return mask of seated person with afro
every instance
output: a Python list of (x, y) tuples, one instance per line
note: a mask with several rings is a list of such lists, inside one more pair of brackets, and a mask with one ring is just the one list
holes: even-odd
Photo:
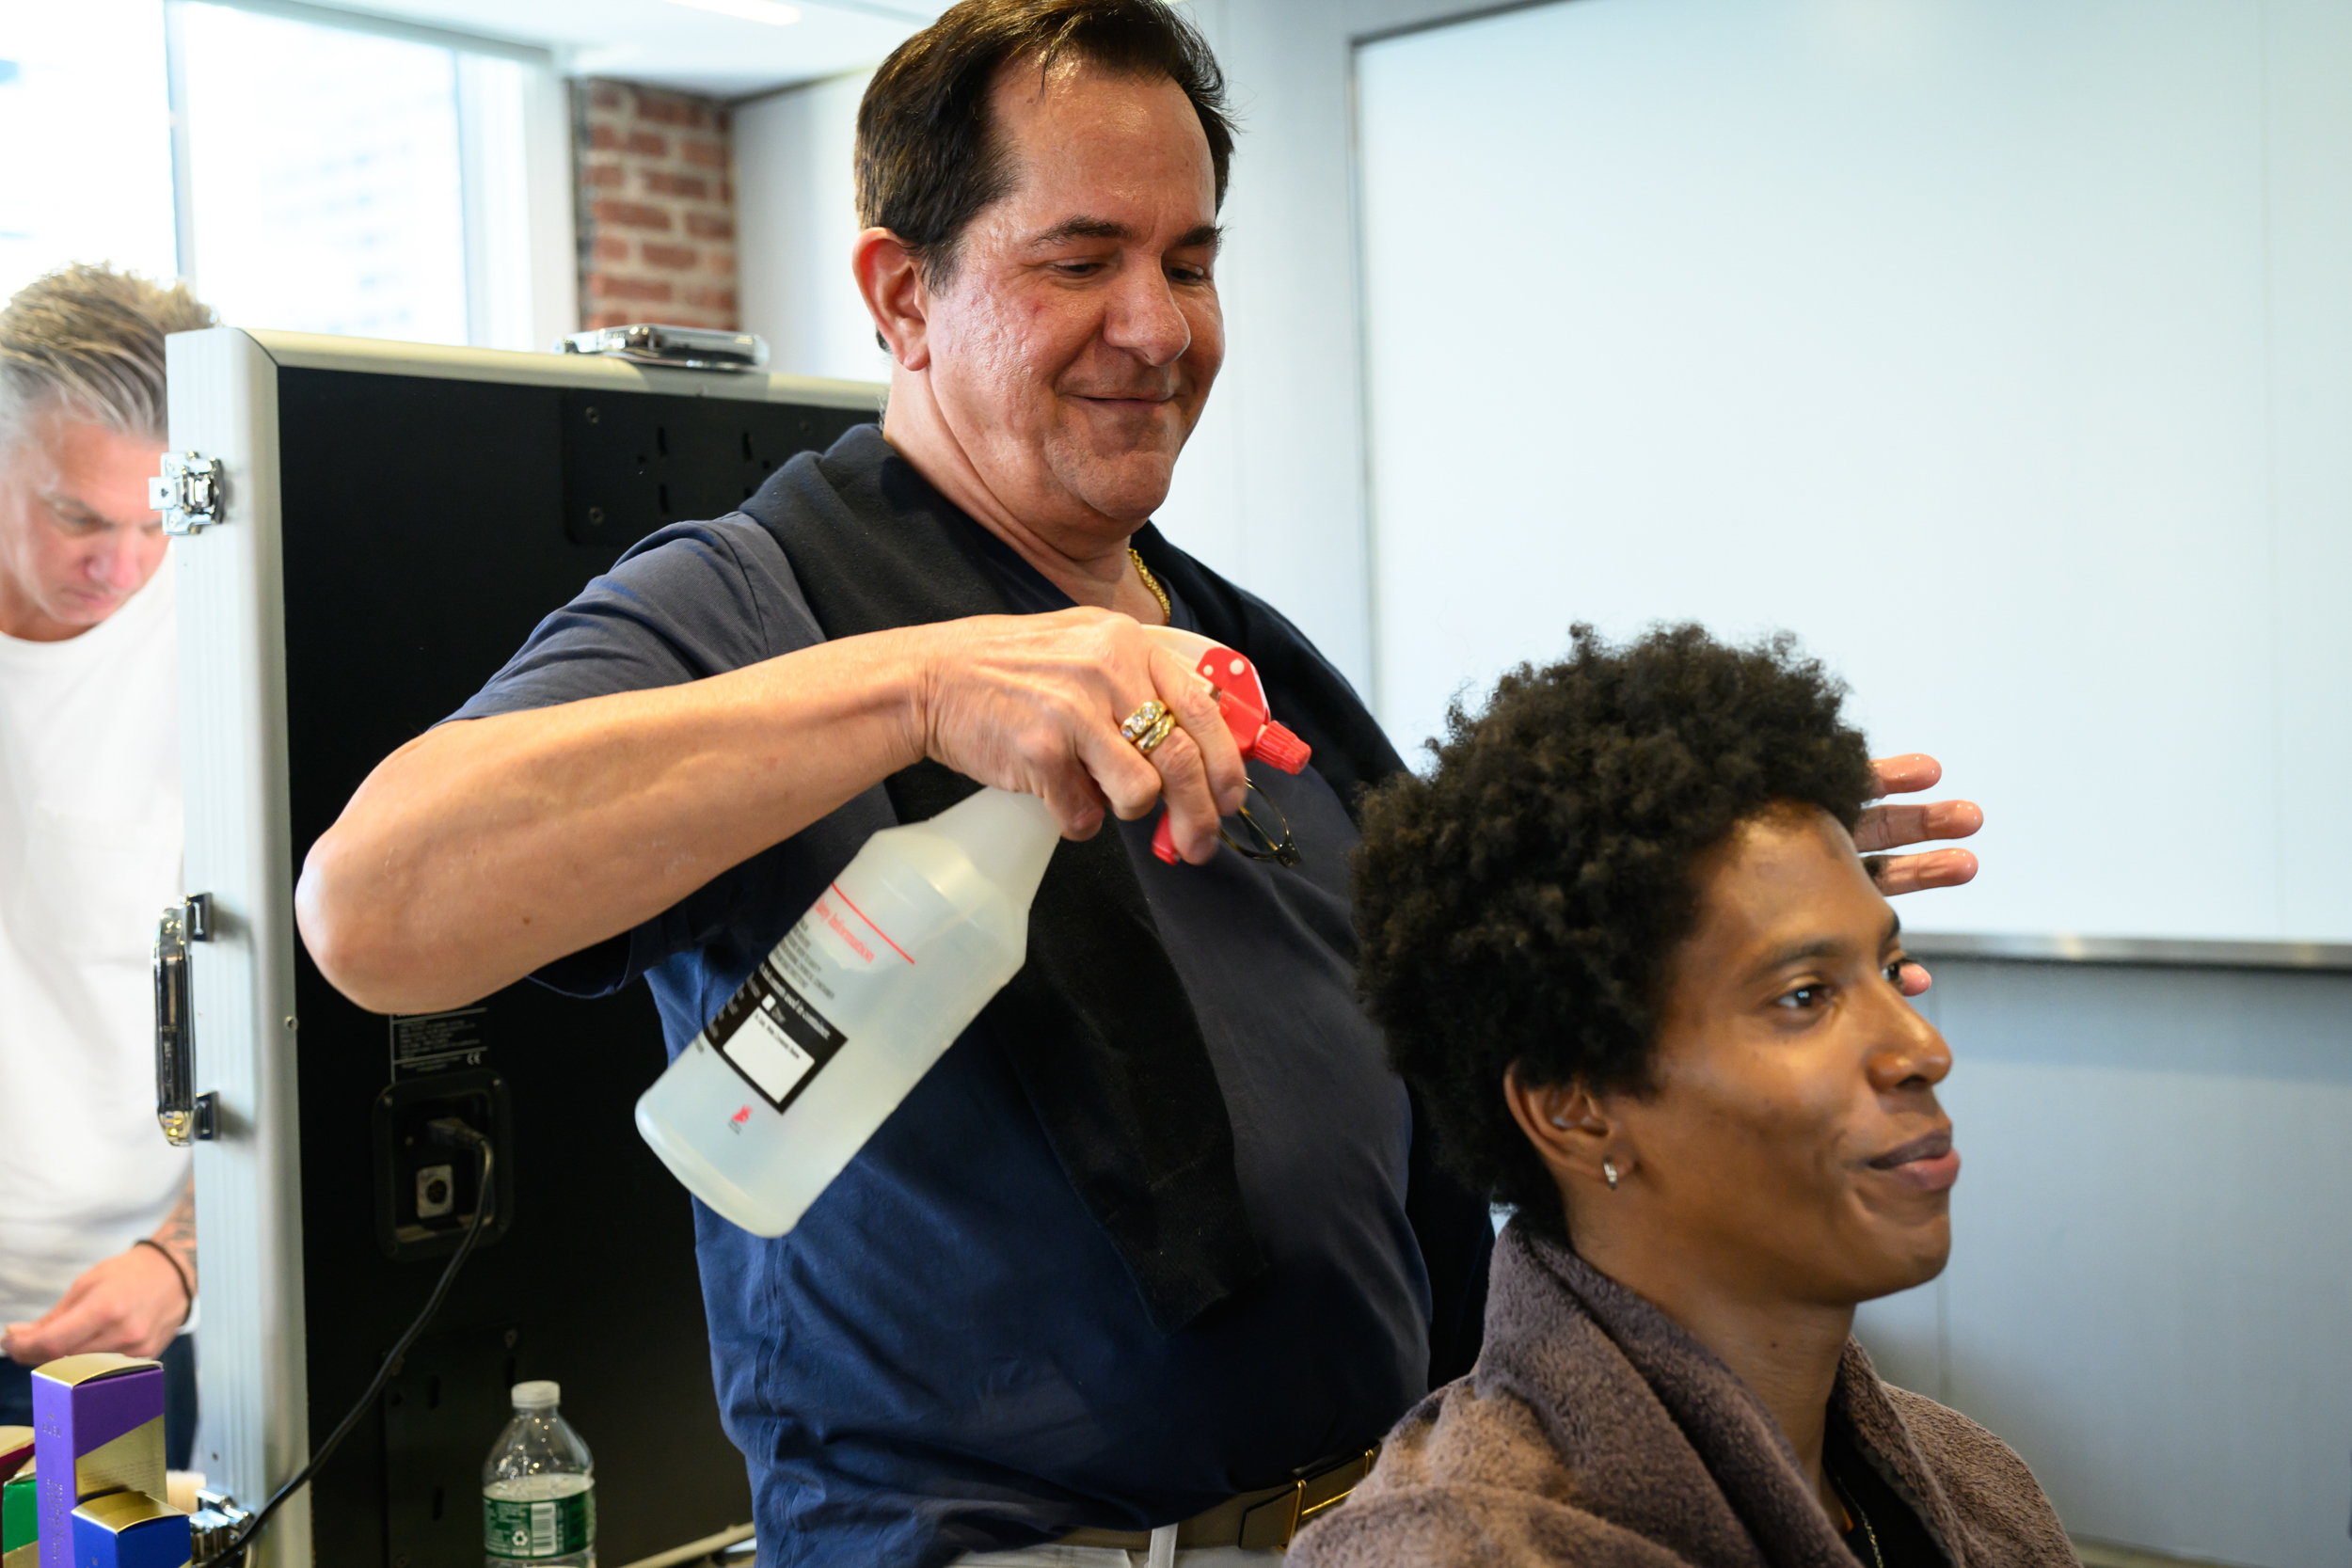
[(1516, 1210), (1494, 1252), (1484, 1350), (1471, 1373), (1432, 1393), (1401, 1420), (1354, 1497), (1298, 1537), (1291, 1568), (1417, 1564), (1747, 1565), (2073, 1565), (2075, 1555), (2030, 1471), (2001, 1441), (1949, 1409), (1881, 1382), (1850, 1330), (1856, 1304), (1932, 1279), (1946, 1264), (1957, 1154), (1934, 1089), (1952, 1066), (1945, 1042), (1901, 994), (1899, 925), (1851, 838), (1872, 777), (1862, 735), (1839, 721), (1840, 686), (1780, 642), (1734, 650), (1686, 626), (1612, 649), (1581, 626), (1566, 661), (1507, 675), (1481, 715), (1454, 709), (1429, 778), (1399, 777), (1369, 803), (1355, 880), (1363, 985), (1392, 1052), (1457, 1171)]

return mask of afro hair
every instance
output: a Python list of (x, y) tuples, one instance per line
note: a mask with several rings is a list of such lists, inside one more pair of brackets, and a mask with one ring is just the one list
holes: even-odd
[(1692, 624), (1661, 628), (1619, 648), (1578, 624), (1566, 659), (1505, 674), (1480, 713), (1454, 703), (1427, 776), (1398, 775), (1367, 799), (1354, 879), (1360, 984), (1373, 1015), (1385, 1027), (1391, 1059), (1434, 1120), (1441, 1160), (1478, 1190), (1557, 1234), (1565, 1225), (1551, 1177), (1510, 1116), (1502, 1085), (1514, 1067), (1522, 1084), (1639, 1091), (1647, 1087), (1670, 958), (1697, 925), (1697, 862), (1741, 822), (1789, 801), (1818, 807), (1851, 830), (1876, 784), (1862, 734), (1839, 721), (1845, 689), (1785, 634), (1750, 648), (1727, 647)]

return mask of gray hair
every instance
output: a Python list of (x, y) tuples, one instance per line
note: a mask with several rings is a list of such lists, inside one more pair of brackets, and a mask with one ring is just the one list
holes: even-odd
[(194, 298), (183, 282), (167, 286), (102, 266), (77, 263), (50, 273), (23, 287), (0, 310), (0, 452), (24, 436), (33, 419), (54, 412), (120, 433), (161, 441), (167, 439), (166, 334), (215, 325), (215, 312)]

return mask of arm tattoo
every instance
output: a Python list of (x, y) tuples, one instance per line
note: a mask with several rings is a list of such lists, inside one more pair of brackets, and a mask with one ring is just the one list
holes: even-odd
[(151, 1238), (181, 1263), (189, 1280), (194, 1282), (197, 1273), (197, 1237), (193, 1178), (191, 1174), (171, 1212)]

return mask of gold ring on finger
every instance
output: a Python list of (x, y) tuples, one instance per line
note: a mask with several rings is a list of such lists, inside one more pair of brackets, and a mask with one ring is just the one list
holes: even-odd
[(1130, 743), (1141, 745), (1142, 737), (1169, 715), (1167, 706), (1156, 699), (1145, 703), (1127, 717), (1120, 726), (1120, 733)]
[(1165, 741), (1176, 726), (1176, 719), (1172, 711), (1163, 710), (1160, 716), (1143, 735), (1134, 740), (1134, 744), (1142, 754), (1149, 756)]

